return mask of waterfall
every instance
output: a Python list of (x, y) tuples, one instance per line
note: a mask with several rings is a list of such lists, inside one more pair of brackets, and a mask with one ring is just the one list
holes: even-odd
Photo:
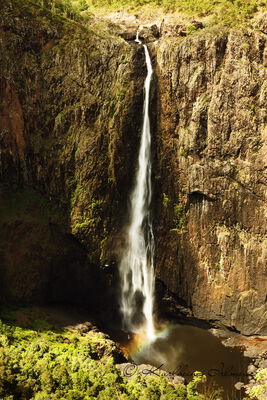
[[(149, 96), (151, 79), (153, 71), (152, 65), (147, 46), (143, 44), (145, 55), (147, 70), (147, 74), (144, 85), (144, 89), (145, 95), (143, 113), (143, 121), (141, 139), (135, 185), (130, 197), (130, 222), (127, 231), (127, 241), (120, 264), (121, 288), (121, 309), (125, 326), (129, 330), (133, 332), (144, 332), (148, 339), (153, 339), (155, 335), (153, 316), (154, 290), (154, 268), (153, 264), (154, 252), (154, 239), (150, 211), (152, 191), (151, 184), (151, 138), (149, 114)], [(142, 45), (137, 32), (136, 42)]]

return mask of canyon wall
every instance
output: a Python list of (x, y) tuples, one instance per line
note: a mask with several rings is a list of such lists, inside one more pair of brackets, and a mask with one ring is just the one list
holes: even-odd
[[(8, 302), (86, 301), (90, 302), (96, 297), (105, 297), (105, 288), (101, 279), (104, 247), (115, 247), (107, 240), (125, 218), (127, 206), (125, 201), (131, 185), (137, 150), (143, 102), (143, 81), (146, 70), (142, 50), (107, 32), (102, 26), (92, 29), (89, 22), (84, 26), (52, 14), (27, 2), (4, 0), (0, 18), (0, 132), (1, 148), (0, 159), (1, 197), (0, 201), (1, 227), (0, 255), (1, 299)], [(110, 281), (111, 275), (108, 270), (106, 280)], [(109, 31), (115, 29), (110, 23)]]
[(267, 166), (267, 116), (266, 112), (267, 90), (267, 39), (264, 33), (235, 30), (229, 32), (219, 28), (203, 30), (186, 38), (164, 38), (156, 43), (158, 87), (158, 114), (159, 118), (156, 142), (156, 175), (157, 197), (156, 217), (157, 259), (157, 276), (169, 290), (189, 305), (195, 317), (221, 322), (246, 334), (267, 333), (267, 252), (266, 225), (267, 209), (266, 202)]
[[(99, 304), (107, 310), (112, 302), (115, 307), (118, 284), (116, 265), (123, 242), (123, 228), (127, 220), (127, 201), (133, 182), (141, 127), (143, 100), (143, 83), (146, 72), (142, 47), (119, 37), (120, 29), (107, 22), (81, 25), (51, 14), (26, 1), (22, 7), (18, 0), (3, 0), (0, 21), (0, 219), (0, 302), (17, 303), (77, 302), (83, 304)], [(267, 132), (266, 128), (267, 72), (266, 34), (259, 32), (207, 28), (184, 37), (155, 37), (149, 47), (153, 55), (154, 75), (151, 100), (154, 164), (154, 218), (156, 245), (156, 277), (161, 286), (159, 300), (175, 312), (179, 310), (178, 303), (188, 306), (191, 314), (199, 318), (220, 322), (245, 334), (267, 334), (266, 289), (267, 285), (266, 192)], [(107, 305), (106, 293), (114, 295)]]

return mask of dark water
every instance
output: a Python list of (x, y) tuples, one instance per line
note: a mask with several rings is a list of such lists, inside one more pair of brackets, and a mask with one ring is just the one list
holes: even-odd
[(134, 362), (140, 363), (148, 363), (152, 365), (168, 372), (183, 376), (186, 382), (190, 382), (194, 371), (202, 371), (207, 377), (207, 385), (211, 388), (214, 384), (224, 389), (224, 393), (222, 397), (227, 400), (238, 400), (242, 398), (244, 393), (236, 390), (233, 385), (237, 382), (242, 382), (247, 383), (248, 378), (247, 373), (247, 368), (252, 359), (244, 357), (242, 351), (236, 348), (225, 347), (220, 340), (208, 331), (197, 327), (184, 325), (175, 325), (163, 331), (153, 344), (140, 350), (137, 354), (133, 355)]

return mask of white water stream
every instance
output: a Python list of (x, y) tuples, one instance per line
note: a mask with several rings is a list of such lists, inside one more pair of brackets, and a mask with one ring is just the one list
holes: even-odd
[[(143, 332), (151, 341), (155, 336), (155, 331), (153, 317), (154, 289), (154, 269), (153, 265), (154, 247), (154, 239), (150, 211), (152, 191), (151, 186), (151, 138), (149, 112), (149, 97), (151, 78), (153, 73), (151, 61), (147, 46), (143, 44), (145, 55), (147, 70), (147, 74), (144, 85), (145, 97), (144, 102), (142, 131), (135, 185), (130, 197), (130, 222), (127, 231), (127, 241), (120, 264), (121, 288), (121, 307), (125, 328), (133, 332)], [(137, 32), (136, 42), (142, 45)]]

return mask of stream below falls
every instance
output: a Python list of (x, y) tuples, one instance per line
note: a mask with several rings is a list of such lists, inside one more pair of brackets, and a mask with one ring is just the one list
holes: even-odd
[[(226, 347), (219, 338), (212, 334), (209, 330), (190, 325), (179, 324), (165, 325), (161, 332), (157, 334), (156, 339), (151, 342), (135, 342), (136, 339), (124, 340), (120, 336), (119, 341), (128, 348), (130, 355), (130, 359), (133, 363), (140, 364), (149, 364), (155, 368), (151, 368), (151, 374), (156, 373), (155, 367), (174, 375), (178, 375), (183, 377), (186, 383), (192, 380), (193, 373), (198, 370), (207, 376), (207, 382), (202, 386), (209, 389), (216, 388), (221, 388), (223, 391), (222, 397), (226, 400), (239, 400), (245, 397), (244, 389), (237, 390), (234, 385), (238, 382), (248, 383), (249, 376), (247, 372), (248, 367), (252, 359), (244, 356), (242, 350), (236, 347)], [(201, 393), (201, 384), (198, 389)]]

